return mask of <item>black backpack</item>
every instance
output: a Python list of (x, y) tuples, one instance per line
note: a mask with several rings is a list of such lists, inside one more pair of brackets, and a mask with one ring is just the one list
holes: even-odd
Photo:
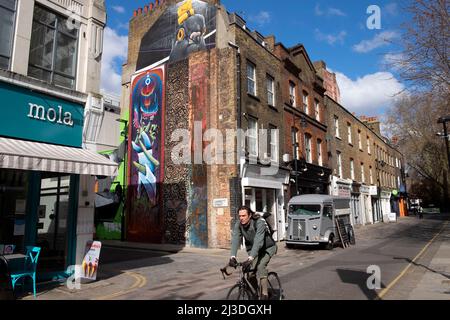
[(273, 242), (272, 246), (275, 243), (273, 237), (274, 232), (275, 232), (270, 224), (270, 223), (267, 222), (267, 218), (270, 217), (271, 214), (266, 212), (266, 213), (263, 214), (263, 216), (256, 214), (251, 217), (255, 224), (258, 219), (263, 219), (265, 223), (266, 227), (266, 237), (269, 236), (270, 240), (274, 241)]

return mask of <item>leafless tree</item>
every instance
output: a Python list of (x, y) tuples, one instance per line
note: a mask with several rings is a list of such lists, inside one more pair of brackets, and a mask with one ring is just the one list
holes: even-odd
[(403, 153), (411, 170), (411, 175), (415, 177), (414, 185), (420, 186), (419, 190), (440, 191), (435, 197), (439, 197), (442, 203), (450, 202), (449, 197), (449, 175), (444, 140), (435, 135), (443, 129), (437, 122), (438, 117), (450, 115), (450, 58), (449, 54), (450, 34), (450, 0), (410, 0), (404, 9), (410, 14), (411, 20), (403, 24), (402, 51), (398, 59), (391, 61), (391, 66), (398, 70), (400, 77), (409, 84), (406, 94), (402, 96), (388, 114), (388, 122), (387, 127), (391, 136), (397, 136), (399, 143), (399, 148)]
[(388, 113), (387, 127), (391, 135), (398, 139), (398, 147), (405, 157), (408, 167), (414, 171), (413, 175), (415, 175), (426, 183), (436, 186), (440, 192), (434, 196), (444, 203), (449, 196), (449, 183), (447, 159), (445, 149), (444, 140), (435, 134), (443, 129), (436, 121), (438, 115), (440, 115), (450, 108), (449, 101), (444, 101), (442, 97), (436, 96), (431, 93), (423, 94), (412, 94), (403, 96)]
[(411, 83), (414, 89), (430, 91), (450, 98), (450, 57), (449, 53), (450, 35), (450, 0), (414, 0), (406, 7), (406, 11), (412, 16), (412, 20), (403, 24), (404, 32), (404, 36), (402, 37), (403, 51), (398, 60), (394, 62), (399, 70), (402, 79)]

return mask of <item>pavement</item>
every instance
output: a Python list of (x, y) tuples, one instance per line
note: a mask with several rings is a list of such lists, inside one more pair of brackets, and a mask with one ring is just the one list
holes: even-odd
[[(219, 269), (227, 263), (229, 256), (229, 249), (202, 249), (166, 244), (143, 244), (115, 241), (103, 241), (97, 280), (93, 282), (83, 282), (77, 287), (68, 287), (66, 283), (53, 283), (41, 284), (38, 288), (37, 300), (173, 300), (223, 300), (229, 288), (236, 282), (238, 275), (234, 274), (224, 280)], [(434, 229), (430, 229), (430, 235), (423, 241), (431, 239), (415, 259), (411, 259), (406, 270), (394, 270), (392, 277), (397, 276), (388, 288), (378, 291), (378, 295), (371, 298), (394, 299), (441, 299), (450, 300), (450, 232), (449, 215), (440, 214), (437, 219), (442, 221), (432, 221), (436, 225), (442, 225), (442, 229), (438, 234), (434, 234)], [(352, 249), (336, 248), (330, 251), (313, 248), (287, 249), (281, 241), (278, 245), (278, 252), (273, 258), (269, 266), (271, 270), (276, 270), (287, 287), (291, 276), (321, 264), (331, 264), (338, 259), (346, 259), (344, 254), (353, 255)], [(418, 217), (402, 217), (396, 222), (375, 224), (355, 227), (357, 243), (355, 247), (366, 248), (376, 241), (382, 242), (389, 237), (396, 237), (400, 229), (408, 238), (418, 237), (410, 231), (415, 229), (419, 222)], [(25, 300), (34, 300), (33, 295), (26, 295), (19, 298)], [(246, 259), (245, 252), (240, 250), (238, 260)], [(427, 223), (437, 217), (425, 215)], [(296, 295), (291, 295), (290, 299), (296, 299)]]

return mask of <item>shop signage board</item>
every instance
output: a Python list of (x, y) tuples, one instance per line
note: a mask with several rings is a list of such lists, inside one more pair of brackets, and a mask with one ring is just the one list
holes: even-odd
[(0, 100), (3, 106), (0, 121), (0, 135), (8, 137), (53, 144), (75, 147), (81, 147), (82, 143), (82, 136), (84, 113), (84, 106), (82, 105), (18, 86), (2, 82), (0, 82)]
[(81, 278), (92, 280), (96, 280), (99, 263), (100, 252), (102, 244), (98, 241), (89, 241), (86, 245), (86, 253), (82, 263), (81, 274)]
[(351, 195), (351, 187), (347, 185), (342, 185), (338, 184), (338, 196), (345, 197), (350, 197)]
[(219, 199), (214, 199), (213, 202), (213, 207), (215, 208), (219, 208), (228, 207), (228, 199), (226, 198), (221, 198)]

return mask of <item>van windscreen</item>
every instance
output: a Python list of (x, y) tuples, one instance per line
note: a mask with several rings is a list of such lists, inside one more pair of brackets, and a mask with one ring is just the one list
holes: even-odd
[(290, 204), (289, 209), (290, 214), (297, 215), (307, 215), (311, 216), (320, 215), (321, 206), (319, 205), (291, 205)]

